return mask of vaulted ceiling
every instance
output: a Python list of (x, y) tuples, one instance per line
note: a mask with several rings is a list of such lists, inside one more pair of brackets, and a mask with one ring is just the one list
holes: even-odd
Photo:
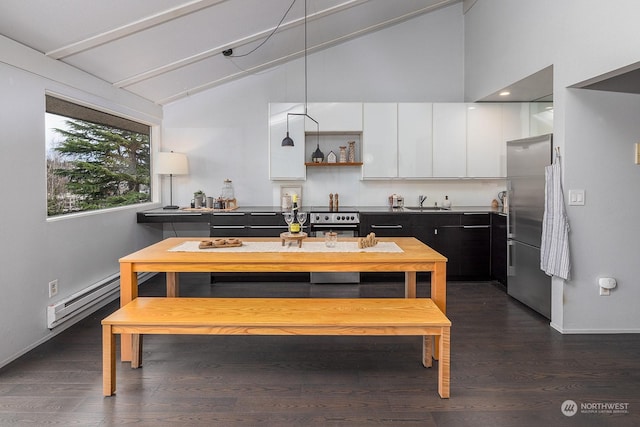
[[(29, 47), (55, 60), (61, 61), (161, 105), (264, 69), (270, 68), (304, 55), (305, 43), (305, 0), (9, 0), (1, 0), (0, 5), (0, 34)], [(457, 0), (306, 0), (307, 53), (311, 53), (461, 1)], [(222, 53), (229, 49), (234, 51), (229, 57)]]

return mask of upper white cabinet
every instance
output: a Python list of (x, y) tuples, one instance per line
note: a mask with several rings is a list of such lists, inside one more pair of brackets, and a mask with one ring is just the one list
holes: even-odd
[(506, 153), (506, 146), (502, 130), (502, 104), (488, 103), (467, 104), (467, 177), (497, 177), (504, 176), (505, 172), (502, 162)]
[(466, 177), (466, 163), (467, 159), (466, 152), (466, 118), (467, 104), (461, 103), (433, 103), (433, 177), (449, 178)]
[(398, 177), (403, 178), (427, 178), (433, 176), (433, 157), (432, 153), (433, 147), (432, 110), (434, 104), (428, 103), (398, 103)]
[[(506, 141), (552, 132), (553, 114), (551, 103), (310, 103), (306, 112), (319, 123), (319, 136), (315, 122), (303, 116), (289, 116), (289, 132), (295, 143), (295, 147), (281, 147), (281, 141), (285, 137), (287, 113), (304, 113), (304, 105), (300, 103), (270, 104), (269, 126), (270, 176), (272, 180), (306, 180), (305, 162), (309, 162), (318, 139), (326, 154), (351, 140), (356, 140), (363, 179), (484, 178), (502, 178), (506, 176)], [(314, 141), (305, 151), (305, 131), (308, 141)]]
[[(307, 113), (319, 123), (319, 128), (320, 132), (350, 132), (363, 130), (363, 118), (362, 103), (310, 103), (307, 107)], [(305, 131), (309, 132), (316, 132), (318, 129), (313, 121), (307, 120)]]
[(363, 145), (362, 149), (363, 155), (363, 178), (389, 178), (398, 176), (398, 149), (397, 140), (398, 136), (397, 103), (363, 103)]
[(287, 113), (303, 113), (304, 109), (303, 104), (297, 103), (271, 103), (269, 107), (269, 174), (271, 180), (304, 180), (306, 177), (306, 169), (304, 164), (305, 146), (305, 116), (289, 116), (289, 135), (294, 141), (294, 147), (287, 146), (283, 147), (281, 144), (287, 133)]

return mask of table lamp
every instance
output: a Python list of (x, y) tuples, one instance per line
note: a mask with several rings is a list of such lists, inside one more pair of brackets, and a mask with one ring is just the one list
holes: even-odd
[(169, 175), (170, 179), (170, 204), (164, 207), (164, 209), (178, 209), (180, 206), (173, 205), (172, 196), (172, 181), (173, 175), (184, 175), (188, 174), (188, 163), (187, 156), (183, 153), (177, 153), (172, 151), (170, 152), (157, 152), (155, 160), (155, 172), (160, 175)]

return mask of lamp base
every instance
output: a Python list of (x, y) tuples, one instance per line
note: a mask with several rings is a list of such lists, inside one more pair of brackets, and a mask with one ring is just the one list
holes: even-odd
[(166, 205), (168, 206), (164, 206), (163, 209), (168, 210), (175, 210), (179, 209), (179, 206), (173, 205)]

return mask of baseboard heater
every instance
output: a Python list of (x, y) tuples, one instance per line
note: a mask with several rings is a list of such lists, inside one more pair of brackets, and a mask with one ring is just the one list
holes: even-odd
[[(95, 307), (99, 304), (109, 302), (114, 299), (119, 294), (120, 282), (120, 274), (115, 274), (70, 296), (64, 300), (48, 305), (47, 310), (47, 316), (48, 328), (52, 329), (73, 319), (84, 313), (88, 315), (87, 310)], [(143, 273), (145, 280), (154, 275), (149, 273)]]

